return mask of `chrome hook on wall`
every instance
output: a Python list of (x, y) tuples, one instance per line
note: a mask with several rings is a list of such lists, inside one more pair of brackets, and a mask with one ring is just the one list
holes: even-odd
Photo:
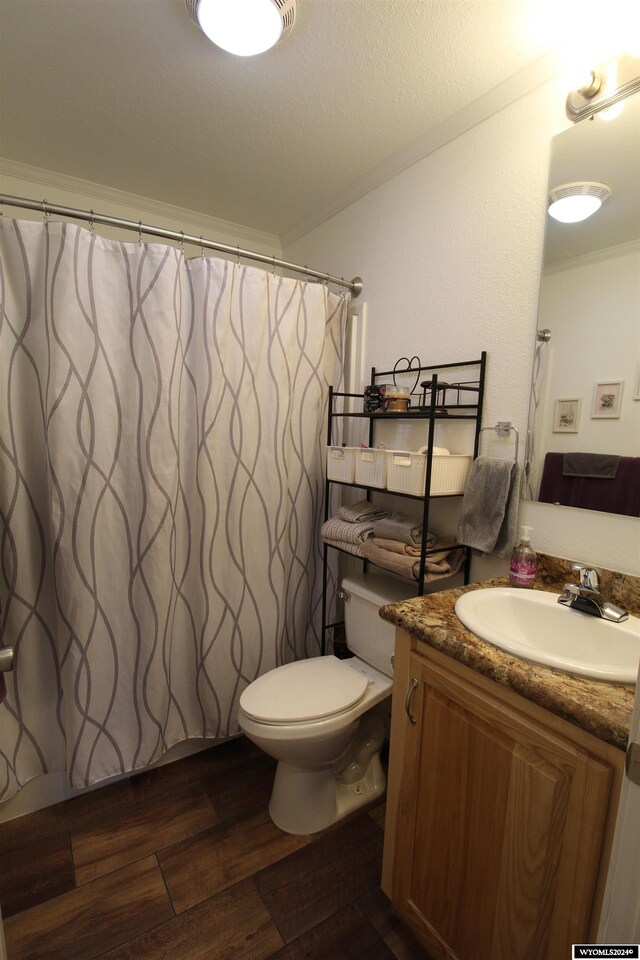
[(14, 671), (14, 651), (13, 647), (7, 646), (0, 649), (0, 672), (2, 673)]

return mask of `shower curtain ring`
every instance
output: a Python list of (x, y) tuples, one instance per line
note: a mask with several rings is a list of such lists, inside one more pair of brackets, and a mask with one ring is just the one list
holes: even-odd
[(140, 219), (138, 222), (138, 245), (141, 246), (142, 244), (142, 222)]
[(276, 277), (276, 258), (274, 254), (273, 257), (273, 269), (272, 273), (274, 278)]
[(200, 235), (201, 255), (202, 260), (203, 259), (205, 258), (204, 247), (203, 237), (204, 236)]
[(47, 200), (43, 199), (42, 203), (43, 213), (43, 224), (47, 224), (49, 220), (49, 214), (46, 208)]
[(180, 248), (182, 256), (186, 255), (185, 254), (184, 239), (185, 235), (183, 230), (180, 233), (181, 238), (180, 241)]
[(90, 211), (91, 218), (90, 219), (90, 232), (92, 237), (96, 236), (95, 235), (94, 215), (94, 211), (92, 208)]
[(236, 261), (238, 266), (240, 266), (240, 247), (241, 246), (237, 245), (237, 257)]

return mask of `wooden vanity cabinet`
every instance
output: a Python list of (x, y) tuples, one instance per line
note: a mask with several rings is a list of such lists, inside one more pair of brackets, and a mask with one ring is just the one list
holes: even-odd
[(411, 927), (434, 960), (569, 960), (572, 943), (594, 943), (624, 762), (624, 753), (425, 645), (400, 629), (397, 634), (383, 876), (383, 887), (401, 918)]

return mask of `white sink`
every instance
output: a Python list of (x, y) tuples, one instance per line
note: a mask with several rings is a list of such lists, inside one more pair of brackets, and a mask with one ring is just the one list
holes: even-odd
[(462, 594), (455, 604), (456, 615), (467, 628), (482, 639), (516, 656), (569, 673), (600, 680), (636, 684), (640, 657), (640, 619), (632, 616), (622, 623), (614, 623), (557, 604), (558, 594), (512, 588), (485, 588)]

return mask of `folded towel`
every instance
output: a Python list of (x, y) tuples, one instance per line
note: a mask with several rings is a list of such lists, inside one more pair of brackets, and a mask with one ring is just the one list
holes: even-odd
[[(378, 566), (388, 569), (406, 579), (417, 580), (420, 572), (420, 562), (419, 558), (399, 554), (379, 547), (371, 539), (361, 543), (361, 549), (364, 556)], [(460, 570), (464, 561), (464, 550), (452, 550), (447, 552), (446, 559), (435, 562), (427, 556), (424, 581), (431, 582), (452, 576)]]
[(365, 521), (373, 521), (388, 516), (389, 512), (378, 505), (365, 500), (361, 500), (356, 503), (341, 506), (338, 510), (338, 517), (343, 520), (348, 522), (355, 523)]
[(356, 544), (349, 543), (343, 540), (334, 540), (325, 536), (324, 542), (329, 545), (345, 551), (357, 557), (363, 558), (364, 556), (360, 547)]
[(353, 523), (342, 520), (338, 517), (332, 517), (323, 524), (320, 532), (323, 539), (328, 539), (342, 541), (347, 543), (356, 544), (373, 535), (374, 526), (373, 522), (369, 522)]
[[(422, 524), (418, 521), (399, 513), (393, 513), (389, 516), (375, 521), (374, 530), (374, 536), (403, 542), (411, 546), (420, 547), (422, 542)], [(437, 539), (433, 533), (427, 532), (427, 546)]]
[(463, 498), (457, 534), (458, 541), (482, 552), (494, 554), (509, 560), (515, 543), (519, 502), (520, 466), (515, 462), (484, 457), (479, 457), (473, 462)]
[[(376, 537), (374, 536), (371, 541), (378, 546), (391, 552), (415, 558), (420, 557), (421, 549), (417, 547), (414, 547), (399, 541)], [(436, 562), (447, 557), (452, 547), (456, 542), (455, 536), (439, 538), (429, 545), (428, 561)]]
[(563, 476), (600, 478), (615, 479), (621, 456), (605, 454), (574, 452), (563, 454)]

